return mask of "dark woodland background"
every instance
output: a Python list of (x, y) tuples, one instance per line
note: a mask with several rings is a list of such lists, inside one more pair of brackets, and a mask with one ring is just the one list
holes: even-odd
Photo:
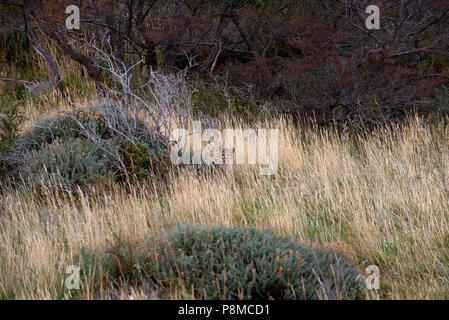
[[(243, 117), (258, 114), (260, 101), (271, 101), (276, 111), (301, 117), (311, 117), (319, 123), (334, 122), (350, 122), (359, 128), (373, 123), (398, 120), (411, 110), (422, 112), (439, 109), (438, 98), (445, 93), (449, 67), (449, 2), (444, 0), (382, 0), (378, 1), (348, 0), (329, 1), (325, 0), (282, 1), (266, 0), (185, 1), (181, 0), (156, 1), (134, 0), (112, 1), (106, 0), (92, 1), (38, 0), (2, 0), (0, 4), (1, 50), (4, 54), (2, 64), (14, 64), (23, 70), (30, 70), (32, 63), (26, 56), (33, 49), (46, 60), (54, 86), (63, 93), (67, 93), (63, 77), (56, 62), (57, 58), (45, 49), (41, 42), (49, 42), (58, 48), (57, 55), (64, 55), (77, 62), (90, 79), (96, 82), (98, 90), (107, 78), (96, 63), (94, 54), (86, 44), (96, 41), (97, 45), (130, 65), (142, 59), (138, 75), (144, 79), (150, 69), (167, 71), (186, 70), (191, 79), (200, 79), (210, 90), (197, 98), (197, 107), (202, 112), (213, 115), (232, 112)], [(381, 7), (381, 30), (369, 30), (365, 27), (366, 9), (371, 3)], [(73, 3), (81, 8), (81, 30), (67, 30), (65, 8)], [(229, 96), (217, 89), (216, 83), (226, 83)], [(234, 110), (227, 110), (226, 99), (233, 99)]]

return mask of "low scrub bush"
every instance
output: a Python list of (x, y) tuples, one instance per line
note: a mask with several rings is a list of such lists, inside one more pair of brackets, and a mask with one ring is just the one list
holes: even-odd
[(170, 162), (168, 156), (168, 144), (165, 138), (155, 133), (140, 119), (133, 117), (128, 117), (126, 113), (111, 105), (100, 105), (88, 110), (77, 110), (71, 114), (58, 115), (39, 121), (33, 128), (21, 136), (15, 136), (10, 143), (11, 147), (3, 156), (7, 165), (11, 168), (10, 175), (15, 178), (24, 177), (34, 181), (44, 182), (53, 188), (74, 190), (78, 187), (82, 187), (107, 181), (121, 181), (129, 179), (143, 179), (162, 175), (166, 173), (170, 167)]
[(67, 141), (80, 138), (87, 139), (93, 137), (97, 140), (124, 139), (132, 140), (137, 139), (144, 142), (153, 140), (152, 133), (142, 120), (137, 118), (124, 116), (123, 114), (118, 114), (117, 107), (113, 105), (101, 105), (87, 110), (79, 109), (70, 114), (58, 115), (41, 120), (24, 136), (27, 144), (31, 146), (40, 147), (50, 144), (57, 140), (62, 141)]
[(57, 141), (45, 148), (34, 152), (31, 168), (31, 176), (35, 181), (53, 189), (73, 190), (79, 187), (83, 187), (93, 183), (97, 183), (106, 182), (107, 178), (114, 174), (110, 171), (112, 160), (111, 154), (114, 152), (114, 147), (106, 144), (100, 147), (87, 140), (79, 139), (75, 139), (65, 142), (61, 142)]
[[(358, 272), (350, 258), (343, 253), (326, 247), (311, 246), (299, 244), (295, 239), (278, 237), (272, 231), (260, 231), (253, 228), (246, 229), (221, 227), (205, 228), (188, 226), (173, 232), (166, 241), (152, 240), (143, 245), (139, 244), (119, 243), (102, 256), (100, 265), (109, 281), (118, 284), (124, 281), (135, 285), (147, 281), (151, 281), (163, 288), (181, 287), (198, 299), (356, 299), (363, 298), (364, 294)], [(91, 257), (86, 260), (91, 266), (84, 265), (84, 270), (92, 271), (92, 255), (83, 255)]]
[(31, 148), (41, 148), (56, 141), (67, 141), (82, 138), (87, 138), (86, 134), (80, 124), (89, 132), (90, 132), (102, 139), (108, 139), (112, 137), (111, 131), (107, 126), (104, 116), (103, 116), (92, 111), (78, 110), (74, 112), (72, 117), (65, 115), (59, 115), (41, 120), (24, 136), (26, 144)]
[(1, 101), (0, 106), (0, 177), (5, 177), (11, 169), (11, 165), (6, 161), (4, 161), (4, 157), (11, 152), (14, 148), (14, 142), (19, 136), (20, 129), (20, 125), (25, 118), (24, 114), (20, 107), (18, 103), (14, 103), (7, 105)]
[(166, 150), (166, 144), (147, 138), (145, 142), (136, 139), (135, 141), (118, 140), (117, 143), (119, 155), (122, 161), (122, 165), (126, 168), (125, 169), (133, 178), (142, 179), (152, 176), (162, 176), (167, 172), (171, 165), (170, 159)]

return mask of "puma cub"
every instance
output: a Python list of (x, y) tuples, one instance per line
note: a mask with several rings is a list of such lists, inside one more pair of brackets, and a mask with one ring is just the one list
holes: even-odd
[(203, 163), (203, 164), (196, 165), (196, 169), (199, 174), (218, 173), (222, 173), (226, 175), (232, 174), (234, 170), (235, 158), (235, 148), (227, 148), (229, 149), (221, 148), (221, 156), (222, 160), (221, 164), (212, 163), (208, 164)]

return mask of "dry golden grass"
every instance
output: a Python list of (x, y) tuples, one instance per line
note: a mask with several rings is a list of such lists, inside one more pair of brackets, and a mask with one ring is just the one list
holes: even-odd
[[(317, 130), (296, 128), (283, 120), (270, 124), (280, 130), (278, 174), (271, 176), (259, 176), (257, 167), (237, 165), (232, 176), (219, 176), (207, 179), (190, 172), (172, 178), (168, 188), (161, 189), (160, 185), (149, 183), (133, 187), (131, 191), (116, 187), (106, 193), (98, 192), (76, 196), (65, 196), (49, 193), (40, 199), (29, 186), (16, 191), (8, 188), (0, 196), (0, 298), (35, 299), (70, 298), (64, 287), (65, 268), (72, 263), (82, 247), (101, 251), (107, 245), (123, 239), (138, 241), (148, 236), (162, 235), (182, 224), (241, 226), (254, 226), (260, 229), (270, 228), (283, 235), (295, 235), (304, 242), (315, 241), (349, 252), (363, 268), (372, 263), (380, 267), (381, 290), (370, 292), (370, 299), (449, 299), (449, 184), (449, 127), (442, 124), (437, 128), (423, 125), (417, 117), (403, 125), (356, 140), (344, 135), (340, 136), (331, 130)], [(120, 298), (124, 299), (157, 298), (157, 293), (127, 286), (98, 295), (91, 280), (86, 280), (81, 298)], [(173, 287), (172, 298), (189, 297), (188, 293)], [(266, 127), (267, 123), (261, 123), (258, 127)]]
[[(346, 135), (340, 136), (332, 130), (317, 130), (297, 128), (283, 120), (271, 123), (260, 123), (252, 127), (274, 127), (280, 129), (279, 170), (275, 176), (258, 176), (258, 167), (236, 166), (232, 175), (209, 178), (190, 172), (172, 178), (169, 185), (163, 188), (157, 183), (148, 183), (132, 187), (131, 191), (116, 186), (106, 192), (101, 190), (79, 195), (64, 195), (47, 192), (43, 197), (30, 186), (14, 189), (5, 186), (0, 193), (0, 299), (62, 299), (71, 297), (64, 287), (66, 266), (73, 264), (82, 247), (101, 251), (111, 243), (124, 240), (139, 241), (148, 236), (163, 235), (182, 224), (241, 226), (254, 226), (260, 229), (270, 228), (283, 235), (295, 235), (304, 242), (319, 242), (337, 250), (344, 251), (358, 263), (362, 272), (367, 265), (374, 264), (380, 266), (381, 290), (370, 292), (370, 299), (449, 299), (449, 127), (446, 120), (432, 127), (415, 118), (406, 124), (362, 138), (357, 142)], [(46, 45), (59, 65), (71, 97), (79, 107), (90, 103), (83, 98), (94, 94), (93, 86), (77, 64), (55, 51), (54, 47)], [(125, 283), (120, 288), (97, 290), (91, 278), (84, 283), (80, 299), (157, 299), (159, 294), (148, 287), (134, 288)], [(24, 129), (51, 112), (30, 99), (25, 106), (27, 121), (22, 124)], [(36, 56), (35, 70), (26, 70), (38, 79), (45, 78), (47, 67), (40, 57)], [(55, 107), (69, 110), (70, 106), (51, 91), (42, 96)], [(189, 298), (191, 294), (181, 288), (171, 288), (171, 298)], [(22, 77), (12, 66), (0, 70), (0, 76)], [(0, 93), (10, 91), (11, 87), (0, 82)], [(11, 94), (10, 99), (18, 98)]]

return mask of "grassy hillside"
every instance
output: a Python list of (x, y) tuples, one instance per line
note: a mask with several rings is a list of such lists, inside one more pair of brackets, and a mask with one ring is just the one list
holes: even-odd
[[(186, 65), (179, 52), (170, 69), (163, 66), (170, 53), (155, 51), (156, 59), (127, 72), (111, 74), (107, 60), (91, 47), (74, 44), (76, 50), (97, 60), (106, 94), (102, 95), (99, 84), (91, 79), (86, 68), (67, 57), (50, 38), (38, 34), (39, 42), (54, 59), (62, 78), (65, 96), (52, 87), (47, 63), (32, 48), (24, 33), (0, 30), (0, 78), (28, 79), (24, 81), (0, 81), (0, 299), (222, 299), (226, 298), (329, 299), (449, 299), (449, 88), (424, 81), (434, 91), (421, 98), (419, 88), (407, 77), (407, 90), (399, 91), (387, 83), (383, 74), (376, 76), (383, 98), (371, 91), (371, 76), (343, 66), (357, 60), (328, 59), (327, 53), (315, 62), (318, 69), (307, 70), (317, 77), (312, 82), (305, 76), (307, 55), (295, 46), (314, 51), (315, 46), (283, 42), (291, 37), (288, 23), (279, 42), (267, 40), (268, 64), (254, 65), (245, 49), (222, 49), (229, 57), (218, 59), (221, 51), (210, 50), (200, 71), (172, 72)], [(171, 145), (167, 131), (183, 125), (190, 128), (197, 119), (217, 130), (271, 128), (279, 129), (278, 168), (274, 175), (260, 176), (258, 165), (234, 165), (231, 171), (174, 165), (167, 160)], [(427, 55), (413, 71), (448, 69), (447, 59)], [(66, 289), (67, 266), (81, 266), (81, 288), (74, 290)], [(366, 268), (372, 264), (380, 268), (380, 289), (365, 289)], [(160, 111), (165, 124), (173, 126), (163, 131), (149, 114)], [(386, 74), (395, 63), (402, 68), (407, 59), (390, 60), (374, 54), (387, 65)], [(406, 96), (411, 92), (419, 97), (419, 113), (408, 112), (414, 108)], [(260, 77), (258, 67), (270, 68), (270, 76)], [(126, 61), (135, 64), (141, 57), (131, 52)], [(242, 45), (236, 32), (228, 39)], [(277, 75), (277, 62), (286, 69)], [(129, 92), (147, 94), (130, 98)], [(263, 45), (266, 39), (262, 31), (259, 41)], [(312, 36), (313, 43), (327, 42)], [(367, 58), (374, 74), (376, 65)], [(368, 87), (363, 89), (359, 75)], [(297, 54), (299, 61), (288, 60)]]
[[(128, 241), (139, 243), (146, 237), (155, 235), (162, 236), (181, 225), (190, 224), (205, 226), (240, 226), (273, 229), (278, 235), (294, 235), (303, 242), (316, 242), (342, 250), (354, 259), (362, 271), (369, 264), (379, 265), (381, 272), (381, 290), (368, 292), (371, 299), (448, 299), (449, 230), (447, 173), (449, 169), (448, 127), (443, 120), (438, 128), (432, 127), (415, 118), (390, 130), (355, 139), (332, 131), (296, 128), (282, 119), (274, 124), (280, 128), (279, 173), (270, 177), (262, 177), (257, 174), (257, 168), (245, 166), (237, 167), (233, 176), (206, 178), (191, 172), (172, 177), (166, 189), (150, 182), (133, 185), (130, 189), (115, 187), (107, 191), (94, 189), (87, 193), (74, 194), (46, 193), (43, 197), (27, 186), (15, 190), (5, 187), (0, 198), (0, 298), (68, 298), (64, 285), (65, 267), (74, 263), (82, 248), (101, 253), (109, 247)], [(124, 283), (115, 288), (106, 283), (99, 284), (92, 278), (86, 278), (78, 297), (87, 299), (100, 298), (158, 298), (157, 292), (143, 284), (133, 288)], [(175, 285), (164, 289), (170, 298), (190, 298), (190, 292)]]

